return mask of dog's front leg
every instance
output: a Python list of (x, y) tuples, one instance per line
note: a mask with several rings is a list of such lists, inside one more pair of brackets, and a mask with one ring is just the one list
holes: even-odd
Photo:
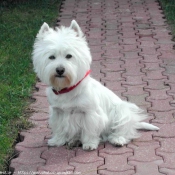
[(63, 118), (64, 118), (64, 112), (57, 108), (54, 108), (50, 107), (50, 111), (49, 126), (51, 128), (52, 132), (52, 138), (48, 140), (48, 145), (51, 146), (60, 146), (65, 144), (66, 142), (66, 134), (65, 130), (66, 131), (64, 127), (65, 126)]
[(105, 124), (107, 120), (106, 118), (101, 111), (102, 110), (97, 109), (96, 111), (92, 111), (88, 113), (88, 111), (82, 120), (81, 140), (83, 147), (84, 150), (92, 150), (97, 149), (98, 145), (100, 141), (100, 135), (103, 130), (104, 130)]
[(83, 149), (86, 150), (93, 150), (97, 149), (100, 139), (99, 136), (95, 135), (97, 136), (89, 134), (89, 132), (85, 131), (83, 131), (81, 136), (81, 140), (83, 145)]

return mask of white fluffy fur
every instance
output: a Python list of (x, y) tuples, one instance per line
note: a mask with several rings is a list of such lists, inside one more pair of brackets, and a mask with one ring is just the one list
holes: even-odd
[[(47, 94), (50, 105), (50, 116), (49, 123), (53, 133), (52, 137), (48, 142), (49, 145), (54, 146), (60, 146), (66, 143), (70, 145), (75, 143), (78, 140), (80, 140), (85, 150), (92, 150), (97, 148), (100, 141), (108, 141), (115, 145), (122, 145), (126, 144), (139, 136), (137, 129), (141, 129), (158, 130), (159, 128), (150, 124), (142, 122), (141, 121), (147, 118), (141, 109), (134, 104), (124, 101), (123, 101), (110, 90), (88, 75), (77, 87), (70, 92), (58, 95), (55, 95), (52, 90), (53, 87), (58, 90), (70, 87), (74, 85), (82, 79), (90, 68), (91, 60), (91, 54), (85, 38), (78, 24), (74, 19), (71, 23), (70, 27), (61, 27), (54, 30), (44, 23), (39, 32), (35, 41), (33, 55), (33, 62), (35, 71), (40, 79), (49, 86), (47, 89)], [(56, 68), (63, 67), (65, 68), (64, 77), (56, 77)], [(73, 58), (67, 59), (65, 56), (71, 54)], [(49, 59), (50, 56), (54, 56), (56, 59)]]

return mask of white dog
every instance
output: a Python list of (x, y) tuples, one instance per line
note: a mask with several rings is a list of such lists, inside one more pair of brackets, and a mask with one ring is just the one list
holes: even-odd
[(92, 150), (97, 148), (100, 141), (108, 141), (115, 145), (122, 145), (126, 144), (139, 136), (137, 129), (159, 130), (159, 128), (153, 125), (141, 121), (147, 118), (147, 117), (140, 108), (133, 104), (122, 100), (112, 92), (90, 76), (90, 65), (92, 60), (89, 47), (88, 46), (85, 38), (79, 26), (74, 19), (71, 23), (70, 27), (62, 27), (54, 29), (50, 28), (46, 23), (43, 24), (36, 38), (34, 46), (33, 59), (34, 69), (40, 79), (49, 86), (47, 89), (47, 94), (50, 105), (50, 115), (49, 124), (53, 133), (52, 138), (47, 142), (51, 146), (60, 146), (66, 143), (70, 146), (74, 145), (77, 141), (81, 141), (84, 150)]

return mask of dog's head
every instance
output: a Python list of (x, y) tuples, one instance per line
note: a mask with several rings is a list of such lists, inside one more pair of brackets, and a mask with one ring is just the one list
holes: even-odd
[(79, 26), (74, 19), (71, 23), (70, 27), (64, 27), (56, 28), (55, 30), (49, 27), (48, 24), (44, 23), (38, 33), (34, 44), (33, 59), (34, 69), (38, 76), (41, 80), (48, 85), (53, 87), (58, 90), (69, 87), (75, 84), (81, 80), (89, 69), (90, 69), (91, 57), (90, 51), (85, 38)]

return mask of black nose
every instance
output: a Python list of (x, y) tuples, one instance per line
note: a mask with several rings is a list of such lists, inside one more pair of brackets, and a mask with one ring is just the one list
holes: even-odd
[(61, 74), (62, 76), (65, 71), (65, 68), (63, 67), (60, 67), (56, 68), (56, 70), (57, 74), (61, 76)]

